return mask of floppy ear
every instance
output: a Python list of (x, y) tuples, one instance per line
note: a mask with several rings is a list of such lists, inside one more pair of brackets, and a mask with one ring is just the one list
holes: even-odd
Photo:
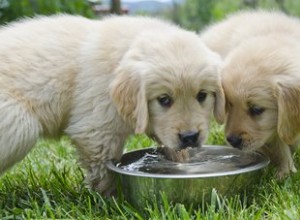
[(112, 82), (110, 86), (110, 94), (113, 101), (116, 107), (118, 112), (124, 120), (128, 123), (135, 129), (135, 133), (144, 133), (146, 129), (148, 122), (148, 109), (145, 91), (144, 85), (142, 80), (140, 74), (131, 71), (127, 68), (121, 65), (117, 70), (115, 74), (116, 78)]
[(218, 83), (218, 90), (215, 92), (214, 97), (215, 95), (214, 112), (214, 116), (217, 122), (220, 124), (224, 123), (225, 117), (225, 97), (223, 89), (221, 83), (221, 80), (219, 80), (220, 83)]
[(277, 83), (276, 97), (278, 102), (278, 121), (277, 128), (278, 134), (281, 140), (290, 145), (296, 143), (297, 137), (300, 133), (300, 104), (299, 100), (300, 94), (300, 89), (292, 85), (294, 83), (287, 84)]

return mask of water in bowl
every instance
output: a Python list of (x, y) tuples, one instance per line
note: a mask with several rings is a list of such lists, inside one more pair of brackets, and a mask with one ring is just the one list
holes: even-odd
[(142, 154), (131, 155), (131, 158), (124, 158), (116, 165), (121, 169), (132, 172), (137, 172), (157, 174), (205, 174), (209, 173), (212, 174), (239, 170), (253, 166), (263, 161), (263, 157), (256, 153), (244, 152), (234, 148), (208, 147), (201, 148), (192, 148), (188, 150), (190, 156), (189, 160), (183, 163), (174, 162), (166, 159), (164, 155), (160, 154), (156, 149), (151, 149), (147, 151), (142, 151)]

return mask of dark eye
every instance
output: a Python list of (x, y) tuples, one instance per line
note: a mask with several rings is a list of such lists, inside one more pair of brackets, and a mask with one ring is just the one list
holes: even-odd
[(249, 114), (252, 116), (258, 116), (262, 114), (265, 110), (266, 109), (261, 107), (255, 106), (251, 106), (249, 109)]
[(204, 102), (207, 96), (207, 92), (203, 91), (200, 91), (197, 95), (197, 99), (200, 103)]
[(171, 97), (165, 94), (160, 96), (157, 98), (157, 99), (160, 105), (164, 107), (171, 107), (171, 106), (173, 103), (173, 101)]

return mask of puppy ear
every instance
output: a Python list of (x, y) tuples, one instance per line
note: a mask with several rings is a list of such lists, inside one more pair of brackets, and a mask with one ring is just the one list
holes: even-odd
[(225, 117), (225, 97), (223, 89), (220, 82), (220, 84), (217, 86), (219, 87), (217, 91), (216, 91), (214, 95), (215, 95), (214, 112), (214, 116), (217, 122), (220, 124), (224, 123)]
[(287, 84), (277, 83), (276, 97), (278, 102), (278, 121), (277, 128), (278, 134), (281, 140), (290, 145), (295, 143), (297, 137), (300, 133), (300, 102), (298, 101), (300, 96), (300, 89), (291, 85), (294, 83)]
[(112, 82), (110, 86), (110, 93), (112, 100), (116, 107), (118, 112), (124, 120), (128, 123), (135, 129), (135, 133), (144, 133), (146, 129), (148, 122), (148, 108), (147, 104), (145, 88), (140, 76), (138, 73), (132, 72), (124, 67), (120, 66), (115, 73), (116, 77)]

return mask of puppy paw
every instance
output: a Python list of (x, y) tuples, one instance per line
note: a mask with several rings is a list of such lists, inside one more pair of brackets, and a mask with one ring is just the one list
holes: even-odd
[(95, 191), (99, 193), (104, 197), (112, 197), (117, 195), (117, 192), (115, 184), (113, 182), (109, 182), (109, 183), (105, 180), (100, 181), (102, 182), (94, 182), (89, 184), (90, 188)]
[(276, 174), (277, 181), (278, 180), (282, 180), (289, 176), (292, 173), (296, 173), (297, 171), (296, 167), (295, 167), (294, 163), (290, 163), (292, 164), (289, 164), (289, 166), (287, 166), (279, 168)]
[(296, 173), (297, 171), (296, 167), (295, 167), (293, 163), (290, 169), (292, 171), (290, 172)]
[(289, 171), (285, 171), (281, 170), (279, 172), (278, 170), (276, 174), (276, 178), (279, 182), (280, 181), (284, 179), (289, 176), (290, 172)]
[[(102, 196), (107, 197), (115, 196), (117, 193), (114, 175), (110, 172), (105, 169), (106, 170), (102, 169), (98, 170), (97, 168), (97, 171), (101, 171), (102, 176), (101, 174), (97, 172), (95, 173), (87, 173), (91, 175), (88, 175), (87, 175), (85, 180), (89, 187), (91, 189), (101, 194)], [(96, 175), (92, 175), (93, 174), (98, 174)]]

